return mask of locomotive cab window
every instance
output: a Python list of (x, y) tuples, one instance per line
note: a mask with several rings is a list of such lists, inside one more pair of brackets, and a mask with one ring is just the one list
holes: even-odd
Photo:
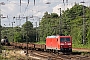
[(70, 42), (70, 38), (60, 38), (60, 41), (63, 42)]
[(70, 42), (70, 38), (66, 38), (66, 41)]

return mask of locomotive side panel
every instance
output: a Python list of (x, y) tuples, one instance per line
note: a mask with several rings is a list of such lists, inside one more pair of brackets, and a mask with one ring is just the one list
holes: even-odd
[(52, 39), (50, 38), (46, 38), (46, 49), (51, 49)]
[(52, 38), (52, 41), (51, 48), (57, 50), (58, 48), (57, 44), (58, 46), (58, 43), (57, 38)]
[(58, 38), (55, 36), (49, 36), (51, 37), (47, 37), (46, 40), (46, 49), (58, 50)]

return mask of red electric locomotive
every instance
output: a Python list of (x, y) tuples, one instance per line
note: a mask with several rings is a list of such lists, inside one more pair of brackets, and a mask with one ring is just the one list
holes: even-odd
[(70, 36), (62, 36), (56, 35), (58, 36), (47, 36), (46, 41), (46, 49), (53, 50), (55, 50), (63, 52), (72, 52), (72, 37)]

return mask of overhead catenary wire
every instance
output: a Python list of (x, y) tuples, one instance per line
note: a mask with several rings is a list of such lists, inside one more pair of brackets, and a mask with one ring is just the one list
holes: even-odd
[[(22, 0), (20, 0), (20, 6), (19, 4), (20, 8), (20, 11), (19, 18), (15, 20), (20, 20), (19, 25), (20, 23), (19, 27), (21, 24), (21, 15), (22, 11), (21, 13), (22, 8), (21, 10), (22, 4)], [(29, 0), (28, 1), (28, 3), (26, 7), (25, 6), (25, 10), (22, 16), (24, 16), (24, 15), (26, 12), (28, 8), (29, 2)]]
[[(28, 0), (28, 4), (26, 3), (22, 3), (22, 0), (20, 0), (19, 5), (18, 4), (18, 3), (13, 2), (9, 0), (6, 0), (10, 3), (8, 4), (14, 4), (18, 6), (20, 6), (20, 12), (22, 10), (21, 7), (25, 8), (25, 13), (29, 4), (29, 0)], [(27, 4), (27, 6), (25, 7), (22, 6), (22, 4)], [(23, 14), (25, 14), (24, 12)]]
[(67, 4), (68, 6), (68, 0), (63, 0), (64, 8), (64, 12), (65, 10), (65, 5)]
[[(18, 6), (21, 6), (20, 10), (21, 9), (20, 12), (22, 12), (21, 10), (23, 9), (21, 9), (24, 6), (22, 4), (24, 3), (22, 1), (24, 1), (24, 0), (19, 0), (20, 1), (20, 5), (18, 5), (17, 3), (14, 2), (12, 2), (12, 0), (7, 0), (9, 3), (18, 5)], [(27, 5), (24, 7), (25, 11), (23, 11), (23, 16), (25, 16), (25, 14), (27, 10), (30, 10), (28, 8), (30, 3), (30, 0), (26, 0), (28, 2), (26, 3)], [(33, 0), (34, 5), (36, 5), (36, 0)], [(65, 0), (62, 1), (65, 3)], [(68, 0), (66, 0), (66, 2), (68, 2)], [(55, 1), (56, 2), (56, 1)], [(19, 2), (18, 3), (19, 3)], [(9, 15), (8, 16), (9, 16)], [(21, 15), (20, 16), (21, 16)]]

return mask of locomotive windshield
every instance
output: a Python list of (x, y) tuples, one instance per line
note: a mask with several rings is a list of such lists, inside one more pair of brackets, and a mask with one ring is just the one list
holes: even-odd
[(70, 42), (70, 38), (60, 38), (60, 42)]

